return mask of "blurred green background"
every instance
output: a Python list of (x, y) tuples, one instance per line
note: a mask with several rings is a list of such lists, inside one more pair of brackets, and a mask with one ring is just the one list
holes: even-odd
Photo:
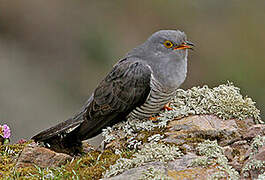
[(78, 111), (95, 87), (111, 68), (113, 64), (121, 58), (131, 49), (142, 42), (155, 31), (162, 29), (179, 29), (185, 31), (189, 39), (196, 44), (196, 50), (190, 53), (188, 77), (182, 87), (186, 89), (195, 86), (207, 84), (212, 87), (229, 80), (242, 89), (243, 94), (251, 97), (256, 101), (264, 120), (265, 108), (265, 75), (264, 71), (265, 65), (265, 0), (204, 0), (200, 1), (188, 0), (183, 1), (163, 0), (136, 0), (132, 1), (116, 0), (87, 1), (73, 0), (38, 1), (34, 0), (23, 1), (19, 0), (0, 0), (0, 124), (7, 123), (13, 129), (13, 143), (21, 138), (28, 138), (42, 130), (66, 119)]

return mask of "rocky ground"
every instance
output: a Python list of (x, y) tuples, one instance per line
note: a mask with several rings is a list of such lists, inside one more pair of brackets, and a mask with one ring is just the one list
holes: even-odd
[(102, 134), (104, 139), (100, 150), (84, 142), (84, 154), (74, 157), (69, 155), (52, 151), (33, 142), (29, 142), (12, 145), (0, 146), (0, 177), (18, 179), (22, 178), (43, 179), (158, 179), (265, 179), (265, 124), (259, 117), (259, 110), (255, 108), (255, 104), (250, 98), (241, 96), (238, 88), (229, 83), (211, 89), (206, 86), (202, 87), (195, 87), (187, 91), (179, 90), (170, 105), (172, 109), (161, 112), (155, 120), (149, 120), (141, 121), (132, 119), (105, 129)]

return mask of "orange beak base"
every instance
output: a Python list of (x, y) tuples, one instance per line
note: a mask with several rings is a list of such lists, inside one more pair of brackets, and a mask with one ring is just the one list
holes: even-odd
[(188, 49), (192, 49), (192, 47), (188, 45), (182, 45), (178, 46), (174, 48), (175, 50)]
[(188, 42), (185, 42), (179, 46), (174, 47), (174, 50), (188, 49), (193, 49), (194, 44), (190, 42), (186, 41)]

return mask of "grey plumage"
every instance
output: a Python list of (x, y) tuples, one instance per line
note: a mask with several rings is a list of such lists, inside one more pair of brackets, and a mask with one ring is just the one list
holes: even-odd
[(192, 44), (188, 42), (186, 36), (183, 32), (176, 30), (162, 30), (155, 33), (145, 42), (128, 53), (125, 58), (121, 60), (116, 64), (108, 75), (102, 80), (80, 112), (72, 118), (40, 133), (32, 138), (36, 141), (47, 143), (54, 149), (58, 151), (63, 151), (70, 148), (70, 151), (79, 151), (75, 148), (80, 146), (82, 140), (90, 138), (100, 133), (102, 129), (107, 126), (111, 126), (116, 123), (130, 117), (140, 119), (147, 118), (160, 111), (166, 103), (168, 103), (173, 96), (176, 89), (182, 84), (186, 77), (187, 67), (187, 49), (191, 48)]

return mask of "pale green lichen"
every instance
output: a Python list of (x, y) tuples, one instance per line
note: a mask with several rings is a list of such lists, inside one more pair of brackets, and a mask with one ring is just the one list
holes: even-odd
[(261, 136), (259, 135), (254, 138), (252, 143), (251, 146), (252, 153), (249, 155), (251, 156), (259, 152), (259, 149), (263, 146), (265, 146), (265, 136)]
[(136, 139), (134, 138), (136, 137), (130, 137), (129, 139), (128, 137), (127, 144), (127, 148), (132, 149), (140, 149), (138, 148), (142, 145), (142, 141), (140, 141)]
[(200, 157), (199, 157), (193, 160), (189, 166), (191, 166), (200, 167), (198, 166), (206, 167), (212, 164), (212, 163), (209, 159), (208, 157), (204, 156)]
[(264, 173), (263, 167), (264, 169), (265, 165), (265, 161), (262, 161), (254, 159), (250, 161), (242, 168), (242, 170), (244, 177), (248, 177), (249, 175), (248, 171), (253, 170), (251, 171), (255, 170), (261, 172), (259, 173)]
[(196, 149), (198, 150), (199, 154), (205, 156), (209, 158), (215, 158), (219, 157), (220, 154), (223, 154), (223, 150), (218, 144), (216, 140), (214, 141), (207, 140), (202, 143), (199, 143)]
[[(236, 87), (231, 83), (227, 83), (210, 89), (208, 86), (198, 87), (194, 87), (186, 91), (181, 89), (177, 90), (176, 95), (169, 106), (174, 109), (169, 111), (162, 111), (156, 121), (131, 119), (115, 125), (111, 128), (104, 130), (103, 136), (106, 143), (110, 142), (118, 137), (126, 140), (129, 148), (133, 148), (134, 149), (140, 147), (143, 142), (137, 138), (138, 132), (148, 131), (149, 132), (158, 129), (165, 128), (170, 120), (190, 115), (207, 114), (212, 114), (217, 116), (222, 119), (230, 119), (235, 118), (241, 120), (249, 118), (253, 118), (256, 123), (263, 123), (260, 118), (260, 111), (255, 107), (255, 103), (250, 97), (243, 97), (240, 93), (240, 89)], [(206, 166), (213, 163), (218, 164), (219, 169), (229, 175), (230, 179), (238, 179), (239, 175), (231, 166), (228, 166), (228, 159), (224, 156), (222, 148), (218, 145), (216, 141), (205, 141), (204, 144), (199, 145), (199, 151), (205, 158), (198, 159), (197, 164), (204, 165)], [(134, 158), (132, 159), (120, 159), (110, 170), (106, 172), (105, 177), (109, 177), (121, 173), (127, 168), (131, 168), (136, 166), (134, 162), (138, 162), (140, 159)], [(164, 137), (152, 134), (146, 140), (153, 142), (161, 140)], [(113, 134), (114, 131), (120, 132), (117, 134)], [(215, 176), (219, 176), (225, 173), (220, 173)], [(196, 164), (196, 160), (193, 162)]]
[[(158, 129), (165, 128), (167, 124), (167, 121), (159, 121), (155, 122), (150, 120), (144, 120), (130, 119), (130, 120), (119, 123), (111, 127), (107, 127), (106, 129), (103, 129), (102, 134), (104, 143), (108, 143), (118, 138), (118, 139), (125, 138), (127, 142), (127, 147), (131, 149), (134, 149), (140, 146), (143, 142), (137, 139), (138, 132), (145, 131), (151, 132), (152, 131), (156, 128)], [(157, 134), (156, 138), (148, 138), (149, 142), (156, 142), (164, 137), (160, 136), (159, 138)], [(118, 131), (119, 133), (114, 135), (113, 131)]]
[(251, 98), (247, 97), (243, 97), (240, 93), (240, 89), (232, 84), (233, 83), (228, 82), (227, 84), (223, 84), (218, 86), (219, 87), (210, 88), (206, 85), (202, 87), (194, 87), (190, 89), (186, 90), (178, 89), (175, 97), (171, 104), (172, 110), (161, 113), (161, 119), (171, 119), (175, 118), (189, 115), (208, 114), (212, 114), (217, 116), (223, 119), (229, 119), (234, 118), (242, 120), (249, 118), (253, 118), (257, 123), (262, 123), (260, 116), (260, 112), (255, 106), (255, 102)]
[(261, 174), (260, 174), (256, 180), (265, 180), (265, 173)]
[(114, 176), (123, 172), (126, 170), (143, 165), (145, 163), (156, 161), (165, 162), (173, 160), (183, 155), (179, 150), (178, 146), (172, 145), (168, 145), (155, 143), (151, 143), (149, 144), (145, 144), (143, 148), (136, 153), (134, 154), (132, 159), (122, 158), (118, 159), (115, 164), (111, 166), (109, 170), (108, 169), (104, 175), (104, 177), (109, 177)]
[(244, 177), (248, 177), (249, 175), (248, 171), (253, 170), (259, 171), (260, 173), (264, 173), (265, 165), (265, 161), (258, 160), (254, 158), (255, 154), (257, 154), (259, 151), (261, 147), (265, 146), (265, 136), (261, 136), (259, 135), (254, 138), (252, 143), (251, 146), (251, 152), (249, 156), (249, 159), (252, 159), (242, 168), (242, 172), (244, 176)]
[(146, 170), (142, 172), (142, 176), (138, 179), (141, 180), (172, 180), (174, 179), (166, 175), (166, 173), (165, 169), (163, 169), (151, 166), (152, 167), (150, 167)]
[(212, 174), (210, 178), (207, 179), (209, 180), (215, 180), (226, 179), (226, 175), (225, 172), (221, 171), (217, 172), (216, 173)]
[(221, 172), (224, 172), (229, 175), (227, 176), (223, 173), (218, 172), (214, 174), (213, 173), (213, 177), (218, 177), (219, 179), (221, 175), (225, 175), (223, 178), (227, 178), (232, 179), (234, 180), (239, 179), (239, 173), (230, 166), (228, 164), (228, 160), (223, 153), (223, 151), (222, 147), (219, 146), (216, 140), (214, 141), (207, 140), (202, 143), (199, 143), (197, 147), (197, 149), (200, 155), (204, 156), (192, 161), (190, 165), (191, 166), (197, 166), (204, 165), (202, 166), (213, 165), (218, 165), (217, 167), (219, 168)]
[(210, 88), (208, 86), (198, 87), (194, 87), (190, 89), (186, 90), (178, 89), (175, 97), (170, 104), (170, 106), (174, 110), (166, 111), (162, 111), (156, 121), (144, 120), (129, 119), (129, 120), (115, 125), (111, 128), (108, 128), (103, 131), (104, 142), (108, 143), (109, 142), (117, 138), (110, 133), (114, 130), (119, 130), (120, 134), (123, 134), (123, 137), (136, 137), (137, 132), (144, 131), (151, 131), (157, 128), (165, 128), (170, 120), (190, 115), (207, 114), (212, 114), (217, 116), (223, 119), (229, 119), (234, 118), (242, 120), (248, 118), (253, 118), (256, 123), (262, 123), (260, 116), (260, 112), (255, 106), (255, 102), (251, 98), (247, 97), (243, 97), (240, 93), (240, 89), (232, 84), (228, 82), (227, 84), (219, 85), (218, 87)]
[(159, 134), (155, 134), (152, 136), (148, 137), (148, 142), (157, 142), (165, 137), (164, 136), (164, 135)]
[(110, 133), (114, 130), (110, 127), (106, 127), (108, 128), (102, 129), (102, 135), (104, 138), (104, 143), (108, 143), (112, 141), (113, 140), (115, 140), (115, 136), (112, 134)]

